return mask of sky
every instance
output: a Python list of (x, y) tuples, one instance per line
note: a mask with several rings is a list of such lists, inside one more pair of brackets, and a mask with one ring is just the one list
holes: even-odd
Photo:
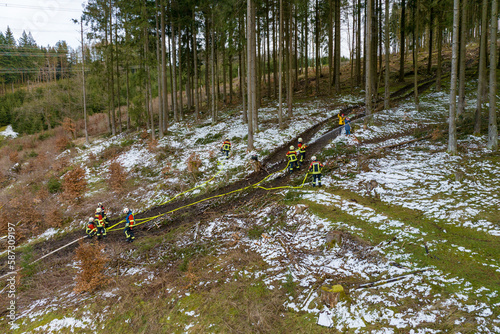
[(0, 0), (0, 29), (4, 34), (8, 25), (13, 33), (17, 42), (21, 36), (24, 29), (27, 33), (31, 32), (38, 46), (54, 46), (59, 40), (65, 40), (71, 48), (77, 48), (80, 43), (80, 26), (72, 22), (72, 19), (80, 19), (85, 1), (80, 0)]

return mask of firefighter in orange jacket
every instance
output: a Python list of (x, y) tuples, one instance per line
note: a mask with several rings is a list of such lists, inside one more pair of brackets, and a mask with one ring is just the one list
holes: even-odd
[(94, 218), (90, 216), (86, 229), (87, 238), (91, 239), (92, 237), (96, 235), (97, 231), (97, 229), (94, 224)]
[(319, 187), (321, 187), (321, 178), (322, 174), (321, 173), (323, 166), (322, 162), (317, 161), (315, 156), (311, 157), (312, 161), (309, 168), (309, 171), (312, 172), (313, 178), (313, 184), (312, 182), (313, 187), (315, 187), (317, 182)]
[(229, 138), (226, 138), (224, 142), (223, 143), (221, 150), (223, 154), (225, 154), (227, 160), (229, 157), (229, 153), (231, 149), (231, 144)]
[(107, 228), (109, 227), (109, 220), (107, 216), (106, 212), (102, 203), (103, 202), (99, 202), (98, 205), (99, 208), (101, 208), (101, 213), (103, 217), (103, 221), (106, 229)]
[(133, 231), (133, 226), (135, 222), (134, 217), (132, 211), (127, 208), (124, 208), (123, 211), (126, 215), (126, 220), (124, 232), (126, 237), (127, 242), (132, 242), (135, 238)]
[(100, 237), (106, 237), (107, 234), (106, 231), (104, 219), (102, 213), (102, 209), (98, 207), (96, 210), (96, 212), (94, 218), (94, 222), (97, 228), (97, 238), (98, 240), (102, 238)]
[(289, 172), (292, 173), (293, 173), (294, 168), (300, 169), (299, 168), (297, 157), (297, 153), (294, 148), (294, 146), (290, 146), (290, 150), (287, 152), (286, 157), (288, 158), (289, 166)]

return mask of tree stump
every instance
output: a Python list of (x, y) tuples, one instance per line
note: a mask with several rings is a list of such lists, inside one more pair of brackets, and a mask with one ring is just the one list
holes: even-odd
[(340, 285), (335, 285), (331, 286), (322, 286), (321, 289), (321, 301), (327, 306), (331, 308), (335, 307), (338, 302), (342, 297), (345, 293), (343, 287)]
[(342, 234), (344, 234), (340, 231), (329, 231), (326, 236), (326, 243), (329, 248), (331, 248), (337, 245), (341, 245), (342, 241)]

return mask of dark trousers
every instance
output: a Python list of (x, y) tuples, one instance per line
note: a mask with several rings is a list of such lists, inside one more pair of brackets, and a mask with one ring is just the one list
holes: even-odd
[(229, 153), (231, 151), (228, 150), (222, 150), (224, 156), (225, 155), (227, 159), (229, 155)]
[(294, 169), (295, 168), (299, 169), (299, 166), (298, 161), (290, 161), (289, 164), (289, 169), (290, 173), (292, 173)]
[(97, 230), (97, 235), (99, 239), (102, 236), (106, 236), (106, 231), (104, 227), (105, 226), (101, 226), (99, 227), (98, 225)]
[(323, 175), (319, 174), (313, 174), (313, 188), (316, 184), (317, 182), (318, 186), (321, 186), (321, 176)]
[(127, 241), (132, 242), (135, 238), (133, 231), (131, 227), (126, 227), (124, 231)]

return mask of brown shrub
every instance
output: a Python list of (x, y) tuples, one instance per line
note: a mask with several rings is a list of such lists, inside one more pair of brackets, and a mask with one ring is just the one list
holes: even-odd
[(189, 156), (189, 157), (187, 161), (187, 169), (192, 173), (197, 173), (202, 164), (202, 163), (198, 155), (194, 152)]
[(54, 161), (53, 162), (52, 166), (53, 168), (56, 172), (60, 172), (64, 170), (69, 164), (69, 157), (68, 157), (64, 156), (66, 157), (62, 157)]
[(63, 185), (63, 196), (67, 201), (71, 202), (75, 202), (81, 199), (83, 196), (87, 186), (87, 182), (85, 178), (85, 171), (81, 167), (77, 166), (77, 167), (70, 171), (64, 176)]
[(147, 139), (149, 136), (149, 134), (147, 130), (143, 130), (141, 133), (141, 135), (140, 135), (142, 139)]
[(157, 151), (158, 140), (154, 139), (156, 140), (152, 140), (148, 142), (147, 148), (149, 152), (154, 153)]
[(109, 280), (103, 273), (108, 259), (105, 253), (103, 251), (105, 246), (98, 244), (91, 244), (80, 241), (80, 245), (76, 250), (74, 259), (80, 262), (80, 270), (77, 274), (75, 279), (76, 283), (74, 290), (75, 293), (92, 292), (105, 286)]
[(58, 135), (56, 138), (56, 146), (59, 152), (61, 152), (65, 150), (69, 147), (70, 143), (70, 142), (66, 135)]
[(116, 158), (120, 153), (124, 151), (124, 148), (120, 146), (116, 145), (111, 145), (102, 151), (100, 155), (103, 160), (110, 160)]
[(62, 127), (65, 132), (70, 135), (74, 140), (76, 137), (76, 126), (75, 122), (71, 119), (67, 117), (63, 119), (62, 126)]
[(12, 163), (18, 163), (19, 161), (19, 155), (17, 151), (12, 151), (12, 149), (9, 153), (9, 158)]
[(122, 190), (127, 177), (127, 173), (124, 168), (123, 168), (119, 162), (114, 162), (112, 163), (111, 163), (109, 168), (110, 168), (109, 178), (108, 180), (109, 184), (113, 190), (118, 191)]
[(171, 162), (167, 162), (166, 161), (165, 166), (162, 170), (162, 174), (164, 178), (169, 178), (169, 176), (172, 170), (171, 165), (172, 165)]
[(63, 215), (58, 208), (54, 208), (47, 213), (49, 214), (45, 214), (44, 218), (44, 222), (47, 227), (51, 227), (58, 228), (62, 226), (63, 220)]

